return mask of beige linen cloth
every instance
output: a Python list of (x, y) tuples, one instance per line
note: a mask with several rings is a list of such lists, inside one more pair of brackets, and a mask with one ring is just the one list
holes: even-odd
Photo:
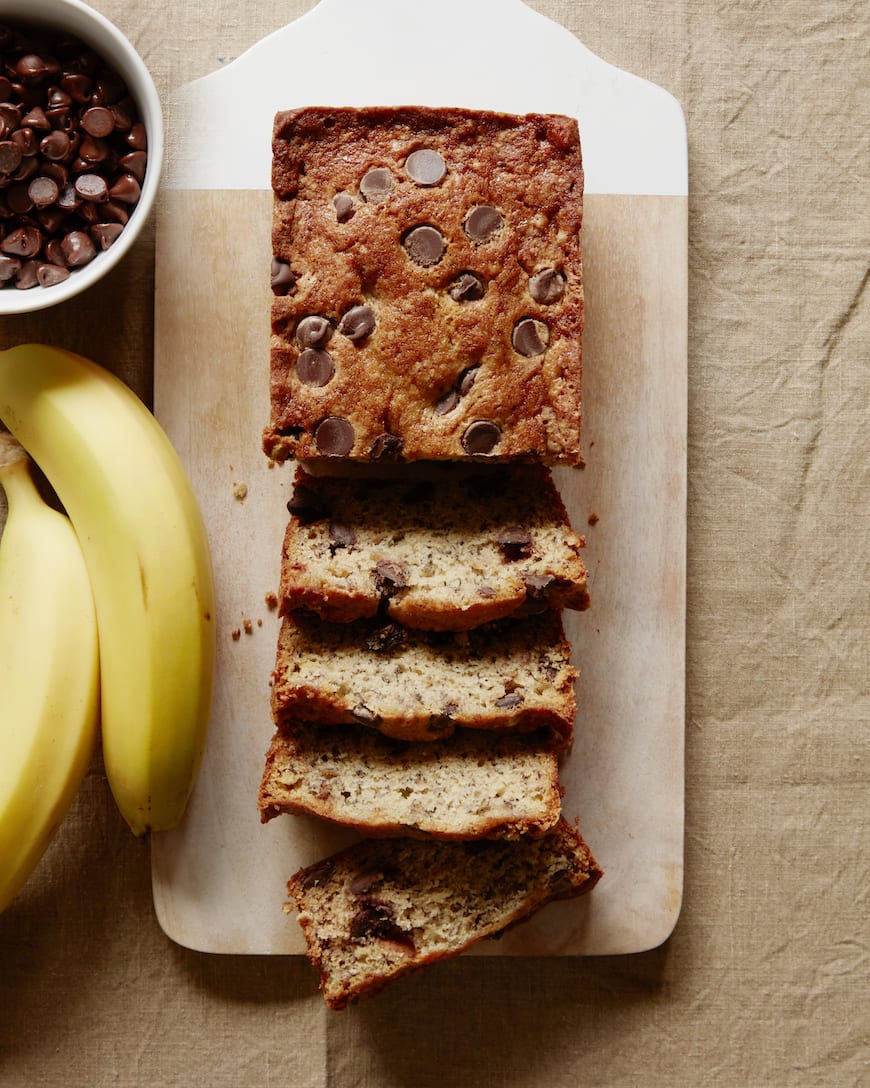
[[(135, 1086), (477, 1086), (774, 1085), (867, 1085), (868, 906), (867, 789), (870, 389), (869, 9), (865, 3), (741, 0), (730, 3), (533, 0), (532, 7), (564, 24), (602, 58), (667, 88), (685, 107), (690, 151), (689, 491), (686, 863), (685, 904), (675, 932), (662, 948), (642, 955), (588, 960), (466, 959), (447, 964), (346, 1014), (327, 1013), (305, 960), (204, 956), (177, 948), (162, 935), (151, 910), (148, 849), (121, 826), (97, 760), (67, 822), (30, 886), (0, 919), (0, 1084), (3, 1088)], [(206, 73), (313, 5), (305, 0), (94, 0), (141, 50), (162, 92)], [(97, 357), (149, 398), (152, 343), (153, 233), (109, 281), (72, 304), (0, 325), (0, 348), (30, 338), (50, 341)]]

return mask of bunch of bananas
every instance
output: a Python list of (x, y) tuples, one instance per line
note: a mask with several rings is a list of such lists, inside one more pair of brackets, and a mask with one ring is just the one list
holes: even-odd
[(34, 486), (24, 452), (7, 437), (0, 458), (0, 481), (7, 493), (9, 513), (0, 543), (0, 911), (9, 903), (38, 862), (70, 804), (90, 760), (99, 721), (106, 774), (119, 809), (134, 834), (170, 829), (181, 820), (198, 772), (208, 724), (215, 655), (215, 604), (210, 552), (200, 509), (181, 463), (165, 432), (135, 394), (110, 372), (75, 354), (43, 345), (24, 345), (0, 352), (0, 419), (46, 476), (69, 518), (45, 505)]

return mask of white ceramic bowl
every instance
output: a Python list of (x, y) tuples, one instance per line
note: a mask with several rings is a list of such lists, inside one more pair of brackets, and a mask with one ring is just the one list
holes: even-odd
[(140, 120), (144, 123), (148, 140), (146, 172), (141, 187), (141, 195), (120, 235), (108, 249), (99, 252), (90, 263), (72, 271), (66, 280), (53, 286), (19, 289), (12, 286), (0, 287), (0, 315), (20, 314), (52, 306), (70, 299), (98, 281), (120, 262), (134, 244), (151, 211), (158, 188), (163, 159), (164, 135), (161, 105), (153, 80), (145, 64), (125, 36), (105, 17), (80, 0), (0, 0), (0, 22), (34, 25), (66, 32), (77, 37), (94, 50), (124, 81), (138, 109)]

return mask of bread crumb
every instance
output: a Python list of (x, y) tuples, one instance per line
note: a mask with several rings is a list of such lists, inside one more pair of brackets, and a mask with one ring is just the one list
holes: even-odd
[(241, 636), (241, 632), (239, 628), (234, 628), (231, 633), (233, 641), (238, 641)]
[(257, 625), (258, 627), (262, 627), (263, 622), (261, 618), (258, 618), (257, 621)]
[(248, 618), (243, 619), (243, 627), (246, 634), (250, 635), (253, 630), (253, 626), (252, 621)]
[(233, 494), (235, 499), (243, 502), (247, 495), (248, 489), (246, 483), (233, 483)]
[(270, 591), (266, 593), (264, 600), (267, 606), (271, 610), (275, 610), (278, 605), (277, 593)]
[(599, 521), (599, 517), (596, 512), (591, 512), (587, 520), (590, 526), (594, 526)]

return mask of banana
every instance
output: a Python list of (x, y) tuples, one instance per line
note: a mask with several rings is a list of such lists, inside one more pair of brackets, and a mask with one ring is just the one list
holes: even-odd
[(119, 810), (135, 835), (174, 827), (183, 815), (198, 772), (207, 733), (215, 654), (215, 603), (210, 551), (201, 511), (177, 453), (153, 415), (122, 381), (89, 359), (52, 347), (29, 343), (0, 352), (0, 417), (43, 471), (63, 503), (81, 543), (95, 600), (99, 632), (103, 760), (108, 780)]
[(0, 541), (0, 912), (6, 908), (35, 868), (68, 810), (88, 766), (98, 733), (98, 638), (94, 605), (88, 575), (78, 540), (68, 519), (44, 503), (34, 485), (27, 456), (10, 436), (0, 433), (0, 482), (8, 498), (8, 516)]

